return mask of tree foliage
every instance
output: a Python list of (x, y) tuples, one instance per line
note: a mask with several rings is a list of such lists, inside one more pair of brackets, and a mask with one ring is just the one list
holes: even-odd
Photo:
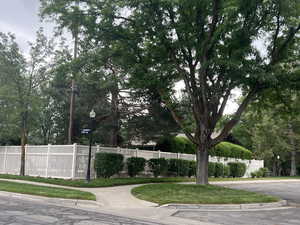
[[(90, 1), (82, 0), (76, 12), (82, 31), (89, 39), (111, 49), (118, 57), (117, 63), (129, 77), (129, 82), (134, 89), (148, 90), (154, 87), (160, 95), (164, 105), (168, 108), (174, 119), (192, 142), (198, 146), (197, 155), (198, 160), (197, 175), (197, 183), (207, 184), (208, 158), (209, 149), (221, 142), (238, 122), (247, 105), (266, 90), (277, 88), (295, 88), (299, 86), (298, 78), (299, 72), (295, 68), (295, 60), (299, 55), (296, 49), (299, 37), (300, 23), (299, 19), (300, 9), (300, 1), (290, 0), (285, 1), (273, 0), (252, 0), (248, 1), (234, 0), (206, 0), (202, 1), (194, 0), (157, 0), (153, 1), (109, 0)], [(234, 88), (241, 88), (245, 97), (231, 119), (226, 123), (217, 137), (211, 138), (217, 123), (221, 118), (231, 93)], [(73, 16), (68, 10), (74, 6), (74, 0), (58, 1), (51, 1), (43, 0), (43, 13), (53, 15), (58, 18), (61, 24), (68, 27), (68, 17)], [(174, 84), (179, 81), (183, 81), (185, 85), (184, 90), (188, 97), (188, 107), (195, 122), (195, 128), (192, 132), (184, 115), (180, 111), (180, 99), (175, 98)], [(264, 50), (258, 49), (258, 42), (263, 43)]]

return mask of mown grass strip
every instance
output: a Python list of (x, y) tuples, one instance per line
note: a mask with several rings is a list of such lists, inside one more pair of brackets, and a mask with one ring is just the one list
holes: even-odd
[(157, 183), (164, 183), (169, 182), (167, 183), (180, 182), (191, 182), (195, 181), (195, 179), (189, 178), (182, 178), (178, 177), (170, 178), (138, 178), (140, 177), (132, 178), (112, 178), (108, 179), (100, 178), (92, 180), (88, 183), (87, 184), (85, 180), (70, 180), (54, 178), (33, 177), (29, 176), (23, 176), (3, 174), (0, 174), (0, 178), (6, 179), (10, 179), (23, 180), (37, 182), (46, 183), (65, 186), (80, 187), (108, 187), (126, 185), (138, 184)]
[[(108, 187), (126, 185), (140, 184), (157, 183), (166, 183), (189, 182), (195, 182), (194, 178), (171, 177), (163, 178), (144, 178), (140, 177), (132, 178), (111, 178), (107, 179), (101, 178), (95, 179), (88, 183), (84, 180), (59, 179), (57, 178), (47, 178), (39, 177), (23, 176), (4, 174), (0, 174), (0, 178), (7, 179), (12, 179), (31, 181), (35, 182), (46, 183), (65, 186), (94, 188), (95, 187)], [(269, 177), (265, 178), (210, 178), (209, 181), (237, 181), (258, 180), (262, 180), (285, 179), (300, 179), (300, 177)]]
[(210, 185), (176, 184), (149, 184), (143, 186), (137, 187), (132, 190), (132, 194), (136, 197), (140, 199), (160, 204), (160, 205), (173, 203), (184, 204), (234, 204), (255, 203), (259, 203), (274, 202), (279, 201), (279, 198), (247, 191), (231, 189), (217, 186)]
[(35, 195), (48, 197), (55, 198), (76, 199), (85, 200), (96, 200), (96, 198), (94, 194), (77, 190), (53, 187), (41, 186), (29, 184), (20, 183), (7, 181), (0, 181), (0, 191), (12, 192), (17, 193)]

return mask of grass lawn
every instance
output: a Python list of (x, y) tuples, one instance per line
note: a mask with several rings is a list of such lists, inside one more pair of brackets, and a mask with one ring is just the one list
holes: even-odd
[[(108, 187), (124, 185), (138, 184), (157, 183), (164, 183), (187, 182), (195, 182), (194, 178), (171, 177), (165, 178), (138, 178), (140, 177), (132, 178), (112, 178), (108, 179), (100, 178), (92, 180), (90, 183), (86, 183), (85, 180), (69, 180), (53, 178), (34, 177), (28, 176), (20, 176), (16, 175), (0, 174), (0, 178), (7, 179), (14, 179), (45, 183), (60, 185), (64, 186), (79, 187)], [(300, 177), (269, 177), (265, 178), (210, 178), (209, 181), (231, 181), (252, 180), (257, 180), (280, 179), (300, 179)]]
[[(51, 184), (74, 187), (91, 187), (89, 188), (97, 187), (110, 187), (123, 185), (138, 184), (161, 183), (165, 183), (188, 182), (195, 182), (194, 178), (175, 177), (157, 178), (145, 178), (141, 177), (125, 178), (112, 178), (108, 179), (100, 178), (93, 180), (89, 183), (86, 183), (85, 180), (69, 180), (54, 178), (35, 177), (27, 176), (23, 176), (4, 174), (0, 174), (0, 178), (6, 179), (19, 180), (24, 180), (37, 182)], [(300, 179), (300, 177), (266, 177), (262, 178), (210, 178), (209, 181), (227, 181), (260, 180), (286, 179)]]
[(132, 194), (136, 197), (140, 199), (148, 201), (157, 203), (161, 205), (170, 203), (193, 204), (233, 204), (252, 203), (275, 202), (279, 200), (279, 198), (271, 196), (240, 190), (236, 190), (217, 186), (209, 185), (177, 184), (150, 184), (138, 187), (137, 187), (132, 190)]
[(88, 183), (87, 184), (85, 180), (70, 180), (54, 178), (33, 177), (29, 176), (23, 176), (3, 174), (0, 174), (0, 178), (7, 179), (14, 179), (30, 181), (37, 182), (53, 184), (66, 186), (79, 187), (108, 187), (125, 185), (138, 184), (156, 183), (160, 183), (187, 182), (193, 182), (196, 180), (192, 178), (170, 177), (172, 178), (138, 178), (140, 177), (132, 178), (112, 178), (108, 179), (102, 178), (95, 179)]
[(52, 187), (41, 186), (28, 184), (18, 183), (14, 182), (0, 181), (0, 191), (12, 192), (26, 194), (42, 196), (57, 198), (73, 199), (90, 200), (96, 200), (95, 195), (91, 193), (77, 190), (68, 189)]

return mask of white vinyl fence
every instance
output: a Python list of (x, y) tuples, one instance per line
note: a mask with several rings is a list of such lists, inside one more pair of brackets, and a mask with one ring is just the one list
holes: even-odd
[[(34, 176), (47, 177), (71, 179), (79, 179), (85, 177), (87, 168), (88, 154), (89, 146), (85, 146), (74, 144), (72, 145), (42, 145), (40, 146), (26, 145), (25, 172), (26, 175)], [(164, 158), (169, 159), (173, 158), (177, 159), (196, 160), (196, 156), (191, 154), (172, 153), (157, 151), (148, 151), (135, 149), (113, 148), (108, 147), (92, 146), (92, 152), (91, 177), (95, 176), (94, 166), (93, 165), (94, 157), (96, 152), (105, 152), (118, 153), (124, 155), (125, 159), (131, 157), (142, 157), (146, 159), (157, 158)], [(0, 174), (19, 174), (20, 166), (21, 146), (0, 146)], [(249, 177), (251, 172), (255, 171), (264, 166), (264, 160), (243, 160), (230, 158), (216, 157), (209, 157), (209, 162), (220, 162), (226, 164), (230, 162), (242, 162), (246, 164), (247, 168), (245, 177)]]

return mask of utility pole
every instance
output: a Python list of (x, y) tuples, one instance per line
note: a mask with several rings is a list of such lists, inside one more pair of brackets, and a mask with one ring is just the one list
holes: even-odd
[[(70, 101), (69, 120), (68, 139), (68, 144), (72, 144), (73, 130), (73, 122), (75, 107), (75, 103), (76, 85), (75, 81), (76, 79), (76, 73), (74, 70), (72, 75), (71, 92)], [(78, 16), (79, 15), (75, 14), (76, 18), (75, 19), (75, 24), (73, 32), (74, 42), (74, 53), (73, 60), (75, 60), (77, 59), (78, 51)], [(78, 10), (79, 4), (79, 3), (80, 2), (76, 1), (76, 6)]]

